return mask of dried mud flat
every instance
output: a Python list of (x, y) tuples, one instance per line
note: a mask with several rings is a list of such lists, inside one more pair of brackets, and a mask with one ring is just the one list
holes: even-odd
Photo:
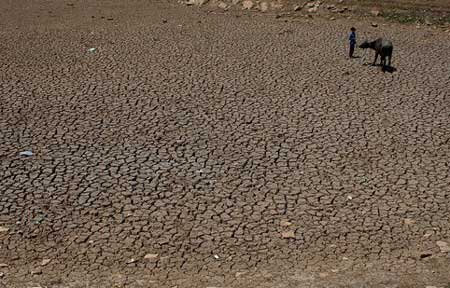
[[(21, 1), (1, 1), (0, 89), (0, 287), (427, 287), (448, 287), (450, 280), (450, 174), (449, 170), (450, 148), (450, 38), (444, 32), (390, 24), (375, 28), (355, 20), (282, 19), (243, 12), (216, 14), (161, 1)], [(351, 25), (357, 25), (360, 38), (385, 35), (395, 42), (394, 73), (382, 73), (379, 68), (361, 65), (372, 60), (372, 53), (361, 59), (347, 60), (344, 36)], [(25, 149), (34, 152), (31, 157), (18, 156)]]

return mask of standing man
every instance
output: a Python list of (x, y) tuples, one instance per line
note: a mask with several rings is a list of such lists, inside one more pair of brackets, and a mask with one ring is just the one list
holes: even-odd
[(353, 54), (355, 49), (356, 43), (356, 28), (352, 27), (351, 28), (351, 32), (349, 36), (349, 42), (350, 46), (349, 57), (352, 58), (353, 58)]

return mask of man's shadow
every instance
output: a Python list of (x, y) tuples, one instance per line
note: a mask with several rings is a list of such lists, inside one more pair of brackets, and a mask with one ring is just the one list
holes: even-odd
[(388, 65), (383, 66), (382, 64), (375, 64), (375, 65), (372, 63), (365, 63), (362, 65), (366, 66), (381, 67), (382, 72), (385, 72), (392, 73), (396, 71), (398, 70), (395, 67)]

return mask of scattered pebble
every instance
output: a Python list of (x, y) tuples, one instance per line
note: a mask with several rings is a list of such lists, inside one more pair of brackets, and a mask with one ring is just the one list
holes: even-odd
[(159, 255), (160, 254), (146, 254), (144, 257), (144, 259), (149, 260), (157, 259)]
[(9, 228), (0, 226), (0, 233), (8, 232), (9, 230)]
[(254, 4), (253, 2), (249, 0), (246, 0), (242, 2), (243, 9), (249, 10), (253, 8)]
[(3, 278), (4, 277), (4, 273), (2, 272), (0, 272), (0, 278)]
[(212, 256), (216, 259), (219, 259), (219, 256), (218, 255), (214, 255)]
[(292, 231), (286, 231), (281, 233), (281, 237), (285, 239), (294, 238), (295, 238), (295, 232), (291, 230)]
[(381, 15), (381, 12), (378, 10), (373, 10), (369, 13), (371, 13), (371, 15), (377, 17)]
[(247, 271), (239, 271), (241, 272), (236, 272), (235, 275), (236, 278), (238, 278), (248, 273)]
[(33, 156), (33, 152), (29, 150), (25, 151), (23, 151), (18, 154), (21, 156), (29, 157)]
[(88, 52), (92, 53), (96, 51), (98, 49), (94, 48), (90, 48), (89, 47)]
[(348, 200), (352, 200), (354, 198), (350, 195), (348, 195), (347, 198)]
[(41, 266), (45, 266), (51, 262), (51, 260), (49, 259), (43, 259), (41, 263)]
[(286, 220), (281, 220), (280, 222), (280, 226), (285, 227), (291, 226), (292, 224), (292, 223)]
[(371, 26), (374, 27), (378, 27), (378, 24), (376, 23), (372, 23)]
[(125, 263), (127, 264), (131, 264), (136, 262), (136, 259), (132, 258), (130, 259)]
[(38, 269), (37, 270), (33, 270), (31, 271), (31, 275), (38, 275), (42, 274), (42, 270)]
[(9, 267), (9, 265), (5, 263), (0, 263), (0, 268), (4, 268)]
[(442, 253), (449, 253), (450, 251), (450, 246), (447, 242), (443, 241), (437, 241), (436, 243)]
[(407, 219), (404, 219), (404, 224), (407, 225), (411, 225), (415, 224), (415, 220), (409, 218), (405, 218)]

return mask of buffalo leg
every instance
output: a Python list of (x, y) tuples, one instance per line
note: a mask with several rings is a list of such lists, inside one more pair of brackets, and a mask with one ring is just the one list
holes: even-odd
[(375, 58), (373, 64), (373, 66), (376, 66), (376, 64), (378, 57), (378, 52), (375, 53)]

